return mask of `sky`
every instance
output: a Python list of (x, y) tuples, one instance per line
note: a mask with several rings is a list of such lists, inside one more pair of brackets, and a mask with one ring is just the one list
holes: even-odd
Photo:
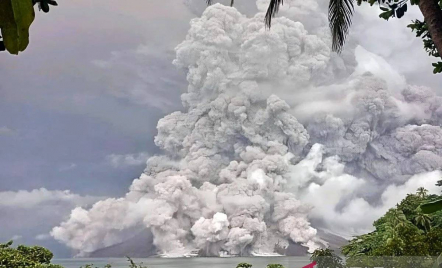
[[(190, 20), (201, 12), (205, 1), (189, 0), (132, 0), (128, 1), (104, 0), (62, 1), (47, 14), (38, 11), (31, 29), (31, 44), (19, 57), (0, 53), (0, 241), (15, 240), (19, 243), (38, 244), (49, 247), (57, 257), (69, 257), (71, 251), (48, 236), (50, 229), (69, 216), (70, 210), (77, 206), (85, 206), (105, 197), (118, 197), (124, 195), (132, 181), (143, 171), (147, 158), (160, 152), (153, 142), (158, 119), (176, 110), (183, 110), (179, 96), (187, 87), (185, 73), (172, 65), (174, 49), (186, 36)], [(413, 18), (419, 18), (419, 10), (411, 9), (402, 20), (383, 21), (376, 16), (380, 12), (374, 7), (358, 7), (352, 30), (353, 37), (366, 49), (382, 57), (411, 84), (431, 86), (442, 94), (442, 75), (432, 75), (431, 59), (424, 52), (422, 43), (406, 26)], [(256, 12), (254, 5), (237, 1), (239, 9), (248, 14)], [(366, 62), (379, 76), (390, 74), (383, 66)]]

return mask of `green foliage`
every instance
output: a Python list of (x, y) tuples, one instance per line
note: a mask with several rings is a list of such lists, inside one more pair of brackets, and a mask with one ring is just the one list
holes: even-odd
[(442, 211), (428, 216), (429, 211), (433, 211), (440, 206), (440, 196), (428, 195), (428, 191), (423, 188), (419, 188), (416, 194), (410, 194), (394, 208), (389, 210), (383, 217), (374, 222), (375, 231), (371, 233), (355, 237), (350, 243), (342, 248), (342, 252), (347, 258), (347, 263), (357, 264), (361, 264), (361, 256), (436, 256), (442, 253), (442, 227)]
[(0, 244), (0, 268), (64, 268), (58, 265), (52, 264), (50, 262), (53, 256), (51, 252), (43, 247), (35, 246), (30, 247), (21, 245), (16, 248), (11, 247), (13, 242), (9, 241), (8, 243), (4, 244)]
[(23, 255), (28, 257), (32, 261), (44, 264), (49, 264), (53, 256), (52, 252), (42, 247), (38, 246), (33, 246), (31, 247), (20, 245), (17, 247), (17, 251), (18, 251)]
[(9, 53), (13, 54), (17, 54), (21, 51), (25, 50), (29, 43), (29, 29), (35, 17), (33, 6), (31, 0), (0, 0), (0, 22), (1, 34), (3, 38), (2, 44)]
[(17, 54), (25, 50), (29, 43), (29, 29), (35, 17), (34, 9), (33, 6), (38, 3), (39, 9), (46, 13), (49, 11), (49, 5), (57, 5), (57, 2), (53, 0), (0, 0), (0, 28), (1, 32), (0, 37), (0, 51), (6, 50), (12, 54)]
[(354, 10), (353, 1), (349, 0), (330, 0), (329, 5), (329, 16), (328, 14), (330, 28), (332, 33), (332, 47), (333, 51), (341, 52), (343, 47), (350, 28), (353, 14)]
[(420, 208), (423, 212), (428, 214), (437, 212), (442, 210), (442, 199), (438, 199), (440, 200), (433, 201), (420, 205)]
[(136, 264), (131, 258), (126, 256), (126, 259), (127, 257), (129, 264), (130, 262), (129, 268), (147, 268), (147, 266), (144, 266), (142, 262), (140, 264)]
[(34, 5), (38, 3), (39, 9), (46, 13), (49, 12), (50, 8), (49, 5), (56, 6), (58, 6), (58, 3), (56, 1), (52, 0), (32, 0), (33, 4)]
[[(436, 57), (440, 57), (440, 56), (434, 43), (428, 30), (428, 26), (425, 21), (416, 20), (411, 21), (413, 22), (407, 26), (409, 28), (414, 32), (416, 33), (416, 37), (418, 37), (422, 38), (424, 46), (425, 51), (431, 56)], [(432, 64), (434, 68), (433, 72), (434, 74), (441, 73), (442, 71), (442, 62), (437, 62)]]
[(432, 215), (432, 223), (433, 227), (438, 228), (442, 228), (442, 211), (438, 211), (436, 212), (430, 215)]
[[(82, 268), (98, 268), (100, 268), (96, 266), (94, 267), (94, 265), (92, 264), (87, 264), (84, 266), (79, 267)], [(111, 268), (112, 266), (110, 264), (106, 264), (103, 268)]]
[(419, 198), (424, 199), (428, 196), (428, 190), (423, 187), (419, 187), (416, 192), (416, 194)]
[(429, 215), (419, 212), (417, 216), (415, 217), (414, 221), (416, 225), (417, 226), (424, 230), (426, 234), (431, 228), (431, 225), (432, 217)]
[(408, 194), (405, 199), (404, 199), (397, 205), (397, 209), (402, 211), (406, 217), (408, 221), (413, 221), (418, 214), (417, 209), (422, 201), (422, 199), (418, 196), (414, 194)]
[(267, 268), (285, 268), (283, 265), (279, 264), (269, 264), (268, 263)]
[(250, 268), (253, 266), (251, 264), (247, 263), (240, 263), (235, 267), (238, 268)]
[(316, 262), (317, 266), (317, 268), (328, 268), (326, 267), (333, 268), (342, 268), (346, 266), (344, 266), (342, 258), (334, 254), (333, 250), (331, 250), (327, 248), (328, 249), (318, 249), (314, 251), (310, 259), (315, 262)]
[[(53, 264), (50, 263), (53, 256), (52, 252), (42, 247), (38, 246), (28, 246), (20, 245), (16, 248), (12, 248), (13, 240), (8, 242), (0, 245), (0, 268), (63, 268), (62, 266)], [(144, 263), (136, 264), (131, 258), (127, 257), (129, 264), (129, 268), (148, 268), (142, 264)], [(100, 268), (91, 264), (87, 264), (84, 266), (79, 267), (82, 268)], [(243, 266), (240, 268), (251, 268), (251, 264), (244, 264), (250, 266)], [(109, 263), (102, 268), (110, 268), (112, 267)], [(284, 268), (282, 267), (273, 267), (276, 268)]]

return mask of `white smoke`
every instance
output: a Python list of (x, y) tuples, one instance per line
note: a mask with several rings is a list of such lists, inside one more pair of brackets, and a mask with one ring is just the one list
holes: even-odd
[[(164, 155), (151, 157), (143, 174), (135, 180), (124, 198), (100, 201), (89, 210), (75, 209), (68, 220), (52, 230), (53, 237), (82, 253), (88, 252), (123, 241), (129, 232), (147, 227), (154, 233), (154, 243), (160, 253), (184, 255), (198, 249), (202, 255), (217, 256), (223, 251), (236, 255), (273, 252), (276, 244), (284, 248), (291, 241), (308, 247), (310, 251), (323, 244), (313, 226), (346, 236), (367, 231), (373, 221), (408, 193), (423, 185), (433, 192), (442, 167), (442, 101), (431, 89), (405, 85), (405, 79), (390, 69), (391, 76), (376, 77), (365, 71), (377, 72), (387, 64), (350, 41), (343, 55), (332, 54), (326, 16), (320, 9), (324, 1), (287, 0), (281, 10), (283, 17), (275, 18), (271, 30), (265, 29), (263, 12), (247, 17), (234, 8), (216, 4), (206, 9), (200, 18), (193, 19), (186, 40), (177, 47), (175, 65), (187, 71), (188, 91), (182, 95), (185, 112), (172, 113), (159, 121), (155, 143), (164, 151)], [(269, 1), (257, 0), (258, 9), (262, 11)], [(368, 58), (377, 64), (362, 65), (358, 60)]]
[[(411, 177), (406, 183), (399, 185), (391, 184), (387, 186), (379, 196), (380, 202), (370, 204), (363, 196), (372, 189), (379, 186), (377, 181), (364, 180), (343, 172), (345, 167), (338, 157), (334, 156), (328, 157), (324, 157), (324, 146), (319, 144), (315, 144), (306, 158), (292, 168), (296, 174), (294, 182), (298, 183), (294, 189), (298, 188), (304, 189), (299, 192), (302, 201), (312, 205), (314, 208), (309, 215), (311, 219), (323, 228), (332, 231), (336, 234), (349, 238), (354, 235), (370, 232), (373, 228), (372, 223), (379, 218), (389, 209), (393, 207), (410, 193), (414, 193), (419, 187), (423, 187), (429, 190), (430, 193), (436, 194), (440, 192), (440, 188), (436, 186), (436, 182), (441, 179), (442, 173), (438, 170), (430, 172), (418, 174)], [(298, 185), (300, 181), (303, 185)]]

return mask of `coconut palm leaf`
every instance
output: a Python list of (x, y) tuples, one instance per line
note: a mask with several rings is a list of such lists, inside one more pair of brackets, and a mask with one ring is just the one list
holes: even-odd
[(354, 10), (353, 0), (330, 0), (329, 5), (329, 11), (328, 15), (329, 19), (329, 24), (332, 34), (332, 50), (337, 52), (341, 52), (343, 47), (351, 25), (352, 21), (352, 17)]
[(421, 198), (423, 198), (427, 197), (428, 193), (428, 190), (423, 187), (419, 187), (416, 192), (416, 195)]
[[(212, 4), (212, 0), (206, 0), (207, 5), (211, 5)], [(230, 6), (233, 6), (234, 5), (234, 1), (236, 0), (231, 0), (231, 2)]]
[(422, 227), (426, 233), (427, 232), (431, 229), (431, 220), (432, 220), (431, 216), (426, 214), (420, 213), (418, 213), (418, 214), (415, 218), (416, 225)]
[(271, 0), (265, 17), (265, 22), (267, 27), (270, 28), (272, 19), (277, 13), (279, 10), (280, 5), (284, 4), (283, 3), (283, 0)]

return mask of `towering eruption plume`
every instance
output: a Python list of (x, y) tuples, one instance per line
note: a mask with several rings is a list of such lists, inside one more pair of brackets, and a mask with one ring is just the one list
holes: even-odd
[[(147, 228), (153, 232), (155, 245), (160, 253), (183, 256), (197, 249), (201, 255), (216, 256), (223, 252), (235, 255), (275, 252), (275, 244), (285, 248), (290, 241), (308, 247), (310, 251), (327, 244), (317, 235), (317, 227), (346, 237), (370, 230), (371, 222), (410, 192), (421, 186), (435, 193), (442, 166), (442, 100), (431, 89), (406, 85), (403, 80), (385, 82), (358, 67), (355, 55), (371, 56), (364, 49), (351, 44), (341, 56), (331, 52), (326, 17), (319, 9), (316, 1), (309, 0), (309, 5), (300, 5), (305, 1), (287, 0), (281, 12), (287, 17), (274, 18), (271, 30), (265, 29), (263, 12), (249, 18), (231, 7), (216, 4), (206, 9), (201, 17), (192, 20), (186, 40), (177, 47), (175, 65), (187, 71), (188, 91), (181, 96), (186, 112), (174, 112), (159, 121), (155, 144), (164, 150), (164, 155), (151, 157), (143, 174), (133, 182), (124, 198), (102, 200), (89, 209), (75, 208), (67, 221), (54, 228), (51, 234), (58, 240), (83, 253), (124, 241), (130, 233)], [(257, 0), (257, 6), (261, 10), (269, 1)]]

